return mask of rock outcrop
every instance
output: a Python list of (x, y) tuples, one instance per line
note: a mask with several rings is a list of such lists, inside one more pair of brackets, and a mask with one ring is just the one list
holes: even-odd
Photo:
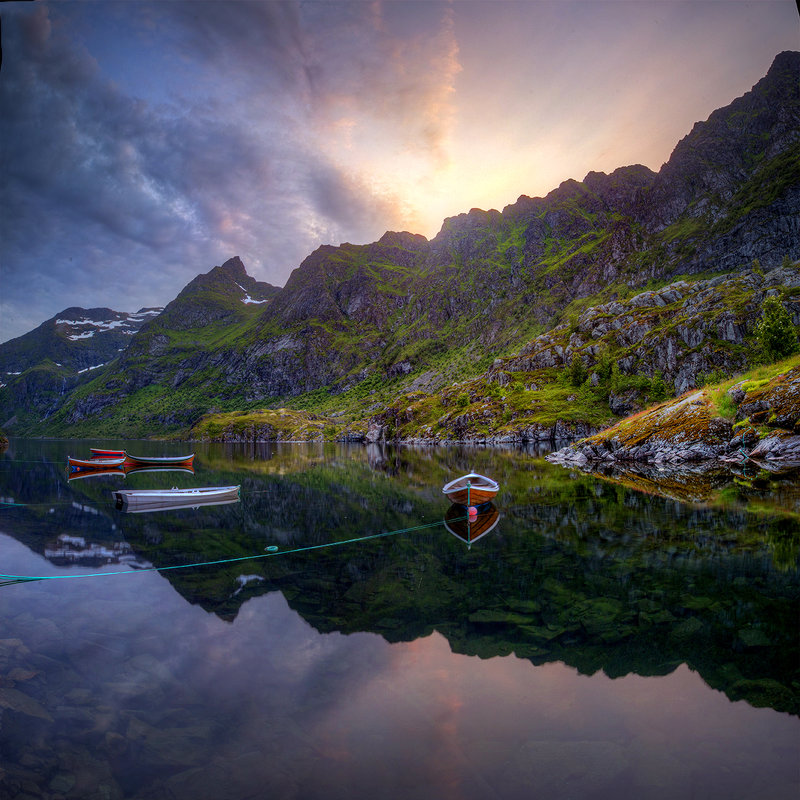
[(787, 295), (784, 305), (796, 326), (800, 323), (800, 267), (794, 265), (772, 270), (766, 274), (748, 269), (731, 276), (720, 275), (712, 279), (696, 281), (681, 280), (654, 291), (646, 291), (629, 298), (590, 307), (583, 311), (572, 326), (561, 326), (541, 335), (523, 347), (517, 356), (495, 360), (489, 374), (528, 372), (550, 368), (567, 368), (577, 355), (590, 373), (599, 368), (604, 357), (612, 358), (622, 374), (653, 377), (658, 373), (666, 383), (670, 393), (681, 394), (697, 384), (698, 378), (717, 372), (729, 374), (742, 370), (749, 362), (749, 355), (744, 345), (753, 334), (765, 297), (782, 292)]
[(668, 464), (726, 459), (781, 460), (800, 461), (800, 365), (764, 381), (742, 381), (730, 388), (725, 396), (735, 405), (735, 412), (724, 418), (717, 409), (717, 402), (709, 390), (698, 390), (622, 421), (610, 428), (549, 455), (548, 459), (557, 463), (589, 468), (606, 463), (637, 462)]

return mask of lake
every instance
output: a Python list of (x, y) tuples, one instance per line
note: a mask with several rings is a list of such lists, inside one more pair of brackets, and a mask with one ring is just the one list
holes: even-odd
[[(154, 442), (13, 440), (0, 460), (0, 573), (41, 579), (0, 585), (0, 797), (99, 800), (287, 798), (493, 798), (796, 798), (800, 793), (800, 481), (797, 469), (769, 473), (755, 465), (705, 472), (587, 475), (547, 463), (539, 454), (518, 449), (393, 448), (335, 445), (192, 445)], [(67, 456), (88, 457), (89, 446), (120, 446), (140, 455), (196, 454), (194, 472), (148, 472), (67, 479)], [(114, 508), (112, 489), (241, 485), (240, 503), (135, 514)], [(452, 511), (440, 491), (445, 482), (472, 469), (498, 480), (502, 488), (481, 522), (489, 531), (468, 545), (463, 512)]]

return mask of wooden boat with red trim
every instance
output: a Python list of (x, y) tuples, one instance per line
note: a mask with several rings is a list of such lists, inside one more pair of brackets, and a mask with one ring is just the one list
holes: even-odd
[(194, 459), (194, 453), (184, 456), (163, 456), (159, 457), (141, 456), (135, 456), (127, 452), (124, 461), (125, 467), (165, 467), (169, 466), (176, 467), (191, 467)]
[(442, 492), (454, 503), (465, 506), (477, 506), (492, 500), (499, 490), (499, 484), (494, 480), (482, 475), (473, 472), (455, 479), (444, 486)]
[(125, 450), (113, 449), (90, 448), (90, 457), (93, 459), (119, 457), (125, 457), (126, 453)]
[(70, 472), (81, 470), (98, 470), (117, 467), (121, 468), (125, 461), (125, 455), (118, 457), (79, 459), (68, 456), (68, 465)]
[(482, 506), (478, 515), (469, 515), (463, 506), (455, 504), (451, 505), (446, 514), (444, 524), (447, 530), (469, 546), (492, 531), (497, 526), (499, 519), (499, 512), (492, 502)]

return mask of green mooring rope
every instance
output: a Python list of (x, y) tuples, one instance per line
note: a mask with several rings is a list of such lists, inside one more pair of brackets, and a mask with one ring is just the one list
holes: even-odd
[(440, 520), (435, 522), (366, 536), (285, 550), (279, 550), (274, 544), (268, 548), (269, 552), (239, 557), (161, 567), (150, 567), (137, 569), (75, 574), (66, 574), (43, 576), (35, 576), (0, 574), (0, 586), (16, 583), (20, 583), (44, 580), (56, 580), (97, 577), (148, 572), (163, 572), (169, 570), (184, 569), (253, 560), (275, 556), (314, 550), (371, 540), (434, 527), (441, 525), (444, 521)]

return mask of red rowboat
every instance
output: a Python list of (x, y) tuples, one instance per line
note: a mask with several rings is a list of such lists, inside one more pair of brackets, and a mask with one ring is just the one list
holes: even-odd
[(124, 450), (112, 449), (90, 448), (91, 459), (101, 458), (124, 457), (126, 454)]
[(68, 456), (68, 466), (70, 471), (87, 470), (94, 470), (121, 467), (125, 461), (125, 455), (118, 457), (102, 458), (80, 459)]

